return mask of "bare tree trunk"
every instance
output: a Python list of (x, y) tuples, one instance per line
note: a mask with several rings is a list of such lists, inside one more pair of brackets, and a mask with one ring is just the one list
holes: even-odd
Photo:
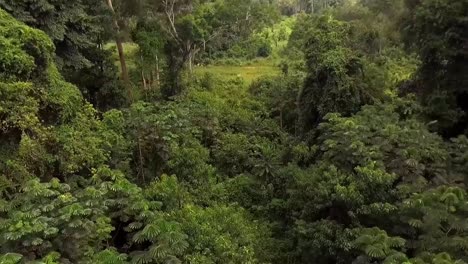
[(147, 83), (144, 73), (143, 69), (141, 72), (141, 73), (143, 85), (144, 90), (146, 91), (147, 89)]
[(144, 89), (147, 90), (147, 82), (145, 78), (144, 72), (142, 70), (142, 78)]
[(141, 75), (142, 79), (143, 87), (146, 92), (147, 88), (147, 81), (145, 77), (144, 71), (144, 67), (143, 63), (144, 65), (143, 57), (144, 56), (140, 55), (141, 69)]
[(189, 72), (191, 75), (193, 72), (193, 53), (190, 53), (188, 60), (188, 64)]
[(129, 97), (130, 100), (133, 101), (133, 95), (131, 89), (130, 81), (124, 53), (123, 46), (120, 34), (120, 29), (116, 16), (115, 9), (114, 11), (112, 0), (107, 0), (107, 4), (112, 13), (114, 17), (113, 20), (114, 28), (116, 35), (116, 44), (119, 56), (119, 58), (121, 66), (121, 77), (127, 89)]
[(157, 55), (156, 54), (155, 60), (156, 58), (156, 77), (157, 87), (160, 87), (160, 72), (159, 59)]
[(197, 54), (199, 53), (200, 49), (195, 46), (190, 52), (189, 55), (189, 69), (190, 73), (193, 73), (193, 67), (194, 61), (196, 57)]

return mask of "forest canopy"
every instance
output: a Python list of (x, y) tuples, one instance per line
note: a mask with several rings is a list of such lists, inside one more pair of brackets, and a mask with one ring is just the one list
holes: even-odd
[(113, 264), (137, 263), (174, 264), (302, 264), (457, 264), (468, 263), (468, 0), (111, 0), (0, 0), (0, 264), (44, 263)]

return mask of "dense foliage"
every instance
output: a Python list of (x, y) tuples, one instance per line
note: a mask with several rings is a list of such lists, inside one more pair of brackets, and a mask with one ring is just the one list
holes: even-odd
[[(468, 263), (468, 144), (465, 99), (466, 87), (468, 5), (465, 0), (336, 1), (332, 0), (294, 1), (213, 0), (113, 1), (0, 1), (0, 80), (0, 263), (126, 263), (263, 264), (270, 263), (455, 264)], [(252, 72), (266, 64), (279, 68), (257, 79), (219, 71), (222, 67)], [(113, 59), (129, 67), (129, 79), (116, 73)], [(114, 36), (119, 55), (103, 47)], [(122, 98), (121, 86), (127, 88), (131, 98)]]
[(116, 70), (110, 58), (110, 53), (103, 48), (109, 37), (109, 22), (110, 18), (106, 8), (104, 2), (84, 0), (72, 1), (35, 1), (1, 0), (0, 7), (11, 13), (16, 18), (35, 28), (42, 30), (51, 38), (55, 46), (56, 63), (58, 68), (66, 80), (77, 85), (87, 99), (98, 107), (104, 109), (121, 105), (124, 100), (115, 74)]

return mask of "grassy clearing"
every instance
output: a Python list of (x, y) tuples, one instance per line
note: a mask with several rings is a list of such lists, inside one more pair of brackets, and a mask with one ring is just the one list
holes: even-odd
[[(262, 76), (273, 76), (279, 74), (280, 71), (276, 60), (269, 58), (264, 59), (257, 59), (243, 63), (243, 65), (214, 65), (198, 66), (194, 68), (195, 75), (200, 76), (207, 73), (213, 74), (223, 79), (243, 78), (247, 86), (254, 80)], [(137, 63), (135, 60), (138, 49), (137, 45), (133, 43), (124, 43), (124, 52), (126, 56), (127, 67), (130, 73), (135, 73), (137, 67)], [(120, 66), (118, 54), (114, 43), (110, 43), (106, 45), (106, 49), (113, 51), (113, 59), (120, 72)]]
[(241, 66), (223, 65), (212, 65), (195, 67), (194, 72), (198, 75), (202, 75), (208, 73), (216, 75), (224, 79), (230, 79), (235, 78), (242, 77), (248, 85), (254, 80), (262, 76), (272, 76), (276, 75), (280, 73), (280, 71), (273, 61), (269, 60), (263, 60), (250, 63), (246, 65)]

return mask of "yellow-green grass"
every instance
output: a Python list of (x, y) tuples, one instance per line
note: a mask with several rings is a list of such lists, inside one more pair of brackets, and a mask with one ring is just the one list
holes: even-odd
[(254, 62), (250, 64), (241, 66), (221, 65), (212, 65), (195, 67), (194, 72), (198, 75), (202, 75), (208, 73), (216, 75), (224, 79), (230, 79), (239, 77), (244, 79), (247, 84), (249, 84), (256, 79), (262, 76), (274, 76), (279, 74), (279, 67), (275, 66), (273, 62), (269, 61), (262, 61), (258, 62)]
[[(225, 79), (242, 78), (247, 85), (262, 76), (274, 76), (280, 73), (276, 60), (268, 58), (264, 59), (255, 59), (255, 60), (246, 62), (239, 66), (235, 65), (212, 65), (198, 66), (194, 67), (194, 74), (198, 76), (208, 73), (218, 76), (220, 78)], [(138, 45), (133, 43), (124, 43), (124, 52), (126, 56), (126, 60), (129, 71), (133, 71), (137, 69), (135, 58), (136, 53), (138, 50)], [(113, 59), (120, 72), (120, 67), (119, 58), (116, 50), (115, 43), (108, 43), (105, 48), (109, 50), (113, 51)]]

